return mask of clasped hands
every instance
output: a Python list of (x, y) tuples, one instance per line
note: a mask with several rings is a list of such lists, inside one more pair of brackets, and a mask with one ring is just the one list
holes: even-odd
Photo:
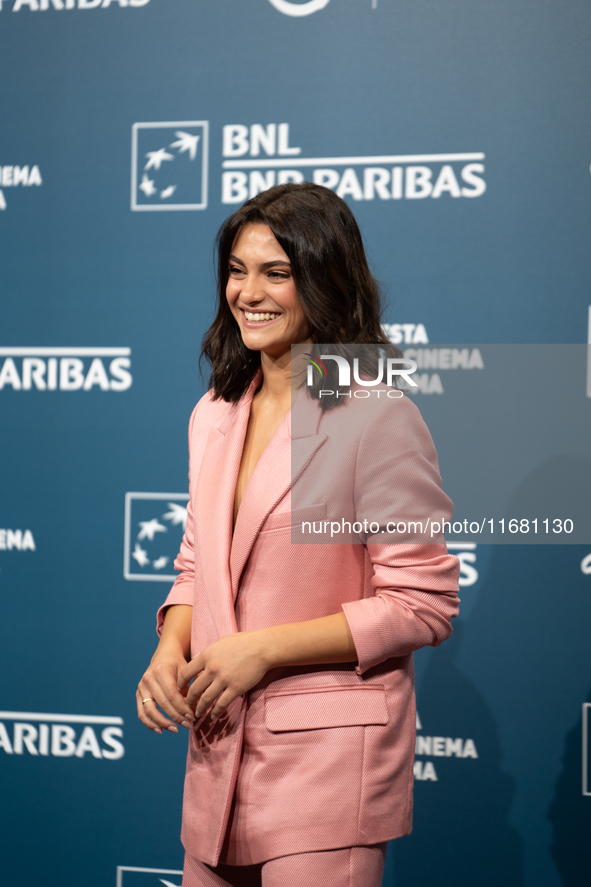
[(233, 701), (259, 683), (271, 666), (265, 654), (264, 631), (237, 632), (221, 637), (187, 662), (180, 651), (166, 646), (157, 650), (149, 667), (140, 681), (136, 695), (139, 719), (148, 727), (159, 734), (164, 729), (178, 733), (177, 723), (189, 729), (194, 720), (209, 712), (210, 718), (215, 719), (222, 715)]
[(149, 667), (140, 681), (136, 695), (139, 720), (156, 733), (161, 733), (163, 729), (178, 733), (177, 723), (190, 729), (195, 719), (207, 713), (213, 719), (218, 718), (234, 700), (258, 684), (269, 670), (276, 667), (356, 662), (358, 658), (353, 638), (344, 611), (298, 623), (283, 624), (251, 631), (239, 632), (221, 637), (187, 662), (186, 658), (190, 646), (191, 607), (176, 605), (169, 608), (159, 645)]

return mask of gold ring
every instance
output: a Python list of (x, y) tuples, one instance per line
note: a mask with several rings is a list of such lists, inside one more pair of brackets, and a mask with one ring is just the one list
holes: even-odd
[(142, 705), (145, 705), (146, 702), (155, 701), (152, 697), (148, 697), (144, 699), (142, 699)]

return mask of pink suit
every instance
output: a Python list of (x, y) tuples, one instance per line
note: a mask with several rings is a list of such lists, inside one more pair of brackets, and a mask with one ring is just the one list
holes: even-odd
[(260, 379), (260, 371), (236, 406), (204, 395), (193, 412), (189, 428), (190, 498), (186, 531), (175, 567), (181, 572), (158, 615), (160, 627), (166, 605), (193, 605), (192, 654), (196, 654), (220, 636), (284, 623), (303, 621), (344, 611), (354, 639), (359, 663), (274, 669), (242, 699), (237, 699), (213, 727), (205, 718), (190, 733), (181, 836), (187, 853), (208, 864), (250, 865), (295, 854), (375, 844), (407, 834), (411, 829), (415, 715), (412, 651), (426, 645), (437, 645), (451, 634), (451, 618), (457, 614), (458, 558), (448, 555), (441, 536), (429, 544), (292, 544), (291, 526), (363, 512), (376, 517), (451, 516), (451, 502), (441, 489), (436, 452), (416, 406), (406, 397), (394, 403), (385, 446), (376, 440), (376, 420), (355, 425), (343, 407), (323, 414), (300, 397), (268, 446), (248, 482), (232, 536), (234, 494), (253, 393)]

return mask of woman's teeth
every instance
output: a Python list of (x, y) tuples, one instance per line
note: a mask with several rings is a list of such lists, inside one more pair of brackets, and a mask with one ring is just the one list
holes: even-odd
[(253, 313), (245, 311), (245, 315), (246, 319), (250, 322), (260, 322), (265, 321), (272, 320), (279, 316), (279, 313)]

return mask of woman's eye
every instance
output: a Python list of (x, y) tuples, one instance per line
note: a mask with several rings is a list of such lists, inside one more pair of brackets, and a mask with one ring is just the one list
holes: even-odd
[(273, 271), (269, 272), (269, 274), (270, 279), (279, 280), (287, 280), (290, 276), (284, 272)]
[(229, 275), (243, 274), (245, 270), (237, 266), (230, 266), (229, 271)]

